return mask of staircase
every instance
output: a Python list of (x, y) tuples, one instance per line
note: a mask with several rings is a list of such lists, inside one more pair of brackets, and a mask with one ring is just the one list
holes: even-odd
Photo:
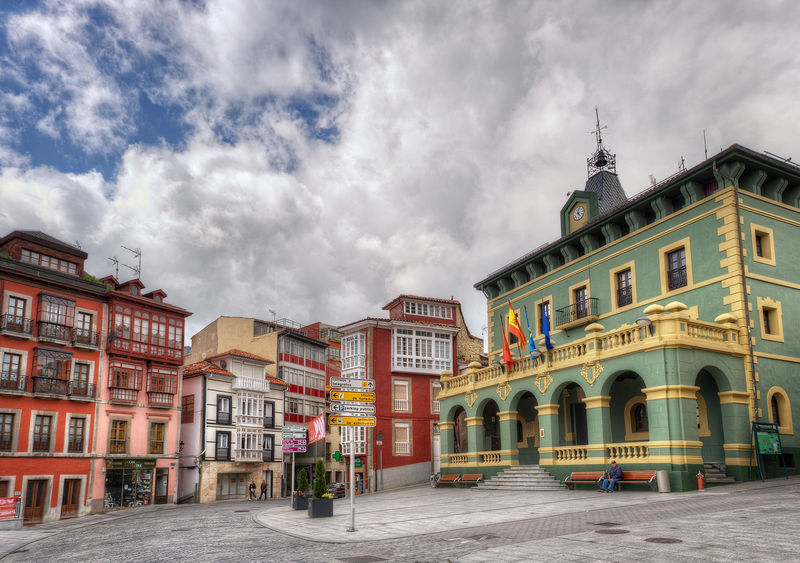
[(717, 484), (736, 483), (735, 479), (733, 477), (729, 477), (726, 473), (726, 466), (724, 462), (704, 462), (704, 480), (706, 484)]
[(542, 491), (559, 490), (565, 487), (537, 464), (530, 466), (513, 466), (501, 472), (484, 482), (478, 484), (476, 488), (485, 489), (513, 490)]

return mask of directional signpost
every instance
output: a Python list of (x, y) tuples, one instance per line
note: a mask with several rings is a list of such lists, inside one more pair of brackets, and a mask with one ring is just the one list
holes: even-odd
[(374, 403), (375, 399), (375, 393), (373, 392), (331, 390), (331, 401), (358, 402)]
[(282, 451), (286, 453), (292, 452), (292, 466), (291, 493), (294, 494), (294, 480), (295, 458), (294, 454), (298, 452), (303, 453), (307, 451), (307, 428), (304, 426), (284, 425), (282, 429)]
[(330, 408), (332, 412), (342, 415), (372, 415), (376, 412), (374, 404), (353, 402), (340, 402), (338, 403), (331, 403)]
[(372, 416), (347, 416), (329, 415), (329, 424), (333, 426), (365, 426), (374, 427), (376, 423), (376, 417)]
[(375, 389), (375, 381), (370, 379), (349, 378), (343, 377), (330, 377), (330, 386), (342, 390), (356, 390), (371, 391)]

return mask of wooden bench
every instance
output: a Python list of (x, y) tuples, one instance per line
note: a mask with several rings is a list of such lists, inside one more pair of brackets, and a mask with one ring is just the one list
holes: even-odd
[(570, 489), (574, 489), (576, 484), (591, 484), (598, 487), (602, 482), (605, 475), (605, 471), (588, 471), (586, 472), (572, 472), (570, 476), (566, 478), (563, 482)]
[(622, 478), (616, 482), (616, 485), (625, 484), (646, 484), (650, 486), (651, 490), (655, 491), (657, 486), (656, 477), (656, 470), (633, 470), (629, 471), (623, 470)]
[(440, 476), (436, 484), (437, 487), (442, 484), (450, 484), (455, 485), (459, 481), (460, 475), (458, 474), (445, 474)]
[(483, 476), (482, 472), (477, 474), (463, 474), (457, 483), (466, 485), (471, 483), (472, 484), (476, 484), (483, 480)]

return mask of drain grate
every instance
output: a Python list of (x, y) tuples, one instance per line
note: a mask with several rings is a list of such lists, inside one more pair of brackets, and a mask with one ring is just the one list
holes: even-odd
[(468, 539), (478, 541), (484, 541), (490, 539), (494, 539), (498, 537), (498, 536), (491, 534), (477, 534), (479, 535), (468, 536), (463, 539)]
[(237, 509), (239, 510), (234, 510), (235, 513), (246, 513), (251, 511), (247, 509)]
[(593, 523), (593, 525), (598, 526), (604, 526), (608, 527), (612, 526), (616, 526), (620, 525), (619, 523), (607, 522), (601, 522), (599, 523)]
[(595, 530), (595, 533), (602, 534), (612, 535), (617, 534), (621, 534), (630, 533), (628, 532), (630, 531), (616, 528), (607, 528), (609, 529), (605, 529)]
[(667, 544), (682, 543), (682, 540), (675, 538), (663, 538), (655, 537), (653, 538), (646, 538), (644, 541), (651, 543)]
[(348, 563), (371, 563), (383, 561), (387, 561), (387, 559), (383, 558), (366, 555), (356, 556), (338, 559), (341, 561)]

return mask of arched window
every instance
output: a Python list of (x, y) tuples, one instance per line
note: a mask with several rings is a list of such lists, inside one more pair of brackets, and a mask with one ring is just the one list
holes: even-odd
[(649, 432), (649, 425), (646, 405), (643, 403), (638, 403), (633, 408), (632, 418), (633, 422), (633, 431), (636, 433), (645, 432)]
[(777, 425), (780, 433), (789, 435), (794, 434), (791, 407), (787, 394), (784, 389), (778, 386), (770, 388), (767, 395), (768, 415), (768, 419)]
[(464, 453), (468, 452), (467, 426), (466, 421), (466, 413), (464, 409), (459, 409), (455, 417), (454, 423), (454, 453)]
[(780, 407), (779, 403), (778, 394), (773, 394), (771, 398), (771, 410), (772, 416), (771, 418), (773, 423), (780, 427), (781, 426), (780, 415)]

